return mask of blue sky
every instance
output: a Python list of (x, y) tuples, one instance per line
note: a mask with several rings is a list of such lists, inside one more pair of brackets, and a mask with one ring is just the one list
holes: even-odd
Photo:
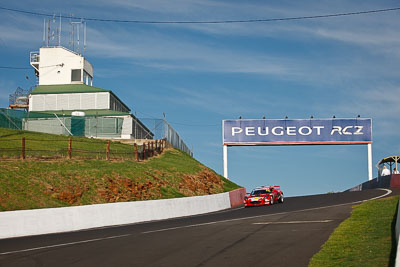
[[(287, 116), (291, 119), (313, 118), (355, 118), (358, 114), (373, 121), (373, 165), (385, 156), (399, 154), (400, 110), (400, 10), (371, 14), (304, 20), (250, 23), (210, 24), (140, 24), (87, 21), (87, 49), (84, 56), (94, 65), (94, 86), (112, 90), (141, 118), (161, 118), (164, 111), (167, 119), (194, 151), (196, 159), (219, 173), (223, 174), (221, 121), (225, 119), (259, 119), (263, 117), (279, 119)], [(74, 15), (78, 17), (129, 20), (166, 21), (244, 20), (295, 17), (342, 13), (400, 7), (398, 1), (271, 1), (153, 0), (131, 1), (115, 0), (77, 1), (1, 1), (0, 7), (50, 14)], [(314, 194), (342, 191), (367, 180), (367, 146), (347, 146), (231, 147), (228, 151), (230, 179), (248, 189), (265, 184), (279, 184), (288, 196)], [(29, 52), (38, 50), (42, 43), (44, 17), (0, 10), (0, 66), (29, 67)], [(0, 107), (8, 107), (8, 96), (19, 86), (26, 88), (35, 83), (33, 69), (22, 70), (0, 69)], [(63, 45), (68, 47), (68, 19), (63, 21)], [(378, 174), (374, 166), (374, 178)]]

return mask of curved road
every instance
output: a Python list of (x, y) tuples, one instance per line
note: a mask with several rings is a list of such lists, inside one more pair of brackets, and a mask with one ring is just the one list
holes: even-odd
[(351, 206), (357, 203), (389, 194), (389, 190), (368, 190), (359, 192), (348, 192), (331, 194), (286, 198), (284, 203), (271, 206), (247, 208), (239, 208), (203, 215), (98, 229), (56, 234), (0, 240), (0, 266), (186, 266), (257, 266), (261, 265), (278, 266), (307, 266), (310, 259), (320, 248), (337, 226), (351, 214)]

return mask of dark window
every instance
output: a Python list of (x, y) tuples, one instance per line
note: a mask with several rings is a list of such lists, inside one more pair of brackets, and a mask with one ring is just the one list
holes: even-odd
[(79, 69), (73, 69), (71, 72), (71, 81), (81, 81), (81, 70)]
[(255, 190), (250, 194), (253, 195), (257, 195), (264, 194), (268, 193), (267, 190)]

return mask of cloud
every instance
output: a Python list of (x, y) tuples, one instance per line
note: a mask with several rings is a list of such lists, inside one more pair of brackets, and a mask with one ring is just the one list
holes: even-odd
[[(395, 15), (388, 13), (381, 16), (365, 15), (350, 17), (303, 21), (275, 23), (205, 25), (134, 25), (88, 22), (88, 59), (123, 60), (126, 64), (164, 71), (177, 71), (254, 74), (289, 81), (294, 81), (315, 86), (330, 86), (354, 79), (372, 79), (371, 72), (377, 76), (396, 77), (400, 73), (392, 58), (400, 55), (399, 45), (400, 39), (395, 21), (390, 19)], [(324, 3), (314, 4), (312, 11), (308, 7), (310, 1), (287, 9), (277, 5), (260, 5), (247, 2), (234, 4), (222, 1), (189, 1), (177, 0), (166, 3), (162, 1), (98, 1), (96, 6), (88, 11), (89, 16), (98, 12), (104, 12), (103, 16), (115, 14), (114, 10), (122, 10), (120, 16), (127, 15), (132, 16), (146, 9), (148, 15), (159, 13), (168, 14), (169, 10), (176, 10), (174, 14), (179, 13), (191, 15), (200, 11), (214, 10), (205, 15), (205, 19), (224, 16), (231, 19), (246, 18), (285, 17), (318, 14), (328, 14), (362, 7), (349, 5), (343, 6), (338, 3), (327, 10)], [(32, 41), (40, 45), (43, 27), (41, 18), (6, 12), (7, 19), (0, 24), (2, 43), (19, 45), (25, 47), (32, 47)], [(263, 42), (268, 45), (264, 48), (250, 49), (255, 45), (249, 42), (250, 46), (239, 43), (251, 37), (251, 42)], [(100, 72), (111, 73), (115, 76), (125, 74), (112, 68), (108, 70), (103, 67)], [(294, 53), (296, 45), (303, 45), (303, 54)], [(75, 2), (74, 8), (89, 6), (90, 2), (81, 3)], [(312, 46), (318, 46), (318, 50), (328, 54), (313, 51)], [(63, 25), (64, 35), (68, 32), (68, 26)], [(289, 47), (281, 51), (280, 44)], [(221, 9), (227, 12), (220, 13)], [(335, 45), (335, 49), (329, 51)], [(356, 48), (361, 47), (362, 51)]]
[[(284, 59), (266, 55), (262, 55), (242, 50), (239, 52), (215, 43), (200, 43), (193, 40), (184, 40), (156, 32), (149, 33), (145, 31), (140, 30), (133, 33), (123, 29), (107, 31), (99, 31), (91, 28), (88, 34), (92, 37), (88, 43), (90, 54), (97, 57), (110, 58), (118, 58), (148, 67), (166, 70), (179, 70), (209, 72), (248, 73), (281, 75), (287, 72), (286, 68), (282, 63)], [(121, 36), (124, 36), (124, 43), (119, 42)]]
[[(400, 38), (390, 20), (380, 20), (372, 16), (356, 16), (351, 18), (273, 23), (207, 25), (134, 25), (88, 22), (88, 46), (87, 55), (102, 58), (117, 58), (144, 67), (168, 71), (182, 70), (196, 72), (242, 73), (262, 75), (271, 75), (287, 80), (315, 82), (322, 76), (327, 77), (320, 82), (336, 82), (335, 76), (330, 73), (337, 73), (341, 76), (357, 75), (358, 69), (365, 63), (353, 61), (341, 66), (336, 65), (324, 66), (321, 54), (308, 59), (306, 56), (281, 54), (276, 47), (267, 47), (263, 49), (251, 50), (245, 45), (226, 45), (218, 36), (216, 41), (214, 35), (231, 36), (233, 42), (246, 36), (256, 39), (271, 38), (271, 43), (279, 44), (276, 40), (285, 41), (287, 46), (305, 42), (317, 43), (324, 39), (362, 47), (372, 54), (383, 54), (387, 56), (400, 56), (399, 49)], [(308, 7), (308, 2), (293, 8), (283, 8), (279, 6), (248, 3), (233, 3), (220, 1), (185, 1), (181, 0), (171, 1), (119, 1), (96, 1), (96, 6), (88, 11), (88, 16), (101, 15), (105, 18), (115, 14), (115, 10), (120, 10), (119, 16), (129, 15), (130, 17), (160, 13), (169, 14), (170, 10), (189, 16), (200, 13), (201, 17), (219, 19), (223, 16), (230, 19), (277, 17), (285, 17), (328, 13), (332, 13), (355, 7), (338, 5), (328, 11), (323, 3), (313, 5), (312, 13)], [(32, 46), (31, 40), (41, 43), (42, 18), (11, 13), (7, 16), (12, 17), (9, 25), (2, 23), (0, 29), (5, 34), (1, 37), (4, 42), (14, 42), (18, 45)], [(73, 5), (76, 10), (83, 6), (89, 6), (91, 2), (77, 3)], [(208, 34), (208, 40), (200, 39), (198, 34)], [(67, 32), (67, 26), (63, 26), (64, 32)], [(144, 10), (150, 13), (139, 13)], [(318, 75), (314, 70), (319, 69)]]
[(218, 86), (212, 86), (207, 88), (191, 88), (173, 87), (173, 97), (167, 97), (166, 101), (184, 109), (190, 108), (199, 110), (203, 114), (212, 114), (215, 119), (219, 121), (219, 117), (230, 116), (248, 115), (249, 116), (256, 114), (257, 116), (261, 116), (260, 113), (267, 110), (271, 110), (280, 105), (273, 101), (266, 101), (265, 92), (259, 92), (242, 89), (225, 88)]
[(2, 14), (2, 20), (0, 20), (0, 29), (1, 35), (2, 45), (11, 48), (19, 47), (28, 48), (37, 47), (39, 43), (41, 44), (43, 33), (42, 31), (43, 27), (43, 20), (41, 25), (37, 19), (37, 18), (28, 17), (17, 14), (9, 15), (11, 14)]

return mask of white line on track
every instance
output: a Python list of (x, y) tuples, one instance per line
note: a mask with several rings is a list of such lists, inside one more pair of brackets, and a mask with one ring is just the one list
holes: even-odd
[(318, 223), (325, 223), (332, 222), (332, 220), (317, 220), (313, 221), (291, 221), (283, 222), (285, 221), (269, 222), (262, 222), (254, 223), (252, 224), (258, 225), (262, 225), (279, 224), (301, 224)]
[(379, 189), (381, 190), (385, 190), (386, 192), (384, 195), (365, 200), (357, 201), (348, 203), (332, 205), (328, 206), (313, 208), (298, 210), (294, 211), (284, 212), (269, 214), (260, 215), (245, 217), (233, 219), (216, 221), (212, 222), (203, 223), (184, 226), (167, 228), (162, 229), (143, 232), (142, 233), (142, 234), (146, 234), (159, 232), (188, 228), (202, 226), (215, 224), (219, 223), (223, 223), (237, 221), (251, 219), (259, 218), (264, 217), (268, 217), (278, 215), (282, 215), (295, 212), (302, 212), (316, 210), (327, 208), (336, 207), (347, 205), (352, 205), (357, 204), (368, 201), (384, 197), (390, 194), (393, 191), (386, 189)]
[[(236, 221), (245, 220), (263, 217), (268, 217), (278, 215), (283, 215), (288, 213), (309, 211), (322, 209), (326, 208), (337, 207), (347, 205), (352, 205), (376, 199), (383, 198), (393, 192), (388, 189), (379, 189), (387, 191), (384, 195), (376, 197), (370, 199), (341, 204), (327, 206), (300, 210), (270, 214), (260, 215), (233, 219), (225, 220), (196, 224), (184, 226), (167, 228), (157, 230), (149, 231), (142, 232), (141, 234), (147, 234), (159, 232), (168, 231), (187, 228), (197, 227), (215, 224), (231, 222)], [(25, 249), (6, 252), (1, 252), (0, 255), (4, 255), (20, 253), (52, 248), (62, 247), (67, 246), (87, 243), (106, 240), (120, 238), (130, 236), (134, 234), (125, 234), (123, 235), (119, 235), (107, 237), (92, 239), (73, 242), (57, 244), (53, 245), (31, 248)]]
[(0, 253), (0, 255), (15, 254), (15, 253), (26, 252), (44, 249), (51, 248), (61, 247), (66, 246), (80, 244), (98, 241), (119, 238), (129, 236), (132, 234), (124, 234), (126, 235), (121, 235), (106, 237), (102, 238), (92, 239), (80, 241), (65, 243), (52, 245), (39, 247), (32, 248), (20, 250), (5, 252)]

